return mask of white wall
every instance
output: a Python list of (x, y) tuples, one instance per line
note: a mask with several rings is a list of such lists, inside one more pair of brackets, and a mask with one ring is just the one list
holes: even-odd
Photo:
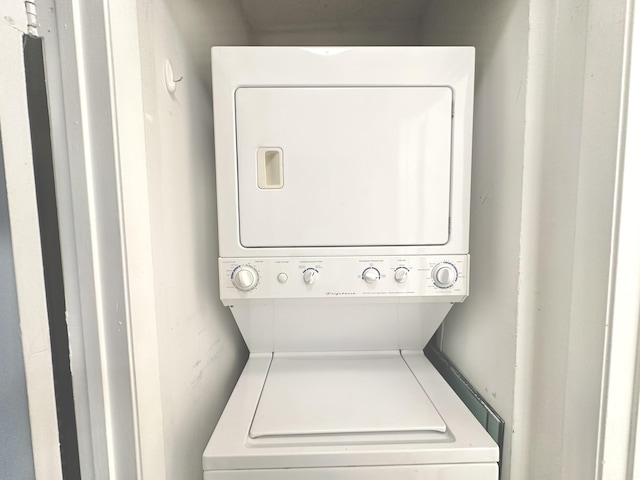
[(470, 296), (463, 304), (455, 305), (445, 321), (442, 333), (442, 348), (454, 363), (506, 421), (503, 461), (503, 479), (508, 478), (513, 424), (513, 405), (517, 325), (517, 304), (520, 246), (520, 225), (522, 197), (524, 136), (528, 35), (528, 3), (515, 0), (494, 0), (477, 4), (461, 1), (436, 1), (429, 2), (423, 28), (423, 44), (428, 45), (472, 45), (476, 47), (476, 78), (471, 205), (471, 230), (470, 234), (471, 274)]
[(302, 31), (256, 32), (255, 36), (257, 45), (271, 46), (322, 45), (336, 46), (345, 45), (355, 46), (364, 45), (416, 45), (418, 37), (414, 24), (406, 25), (386, 25), (374, 31), (366, 27), (347, 30), (332, 28), (318, 30), (311, 33)]
[[(208, 80), (202, 78), (193, 53), (188, 47), (168, 6), (163, 1), (144, 1), (138, 6), (142, 72), (145, 130), (153, 278), (155, 301), (155, 323), (157, 347), (166, 478), (202, 479), (201, 455), (246, 359), (246, 349), (230, 313), (219, 301), (217, 261), (217, 229), (211, 92)], [(220, 24), (212, 23), (207, 36), (221, 42), (246, 43), (248, 34), (241, 23), (234, 24), (230, 12), (233, 2), (217, 2), (216, 6), (226, 9), (218, 16), (211, 12), (211, 18), (220, 18)], [(182, 77), (173, 96), (165, 88), (163, 73), (165, 58), (171, 61), (177, 78)], [(202, 48), (211, 46), (203, 43)]]
[(267, 2), (260, 0), (241, 0), (240, 3), (253, 33), (255, 45), (413, 45), (419, 42), (420, 20), (425, 3), (421, 0), (394, 0), (393, 5), (385, 2), (372, 2), (368, 0), (327, 0), (320, 2), (313, 0), (274, 0)]
[(165, 18), (173, 22), (175, 30), (179, 32), (187, 52), (195, 67), (196, 72), (209, 87), (211, 82), (211, 69), (210, 50), (212, 46), (229, 45), (242, 45), (254, 43), (251, 29), (247, 21), (239, 0), (233, 0), (160, 0), (151, 3), (161, 3), (166, 4)]
[(471, 9), (466, 2), (430, 2), (425, 27), (425, 44), (475, 44), (478, 61), (472, 190), (471, 237), (472, 278), (470, 298), (462, 305), (455, 306), (444, 325), (442, 344), (444, 351), (506, 420), (503, 479), (594, 479), (596, 467), (602, 363), (607, 309), (607, 293), (619, 121), (625, 2), (580, 1), (528, 2), (497, 0)]

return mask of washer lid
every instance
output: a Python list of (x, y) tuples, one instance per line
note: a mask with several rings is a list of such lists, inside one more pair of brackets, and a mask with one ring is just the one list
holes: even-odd
[(273, 359), (250, 430), (251, 438), (292, 435), (339, 434), (404, 432), (447, 431), (445, 423), (403, 359), (399, 352), (369, 353), (276, 354)]

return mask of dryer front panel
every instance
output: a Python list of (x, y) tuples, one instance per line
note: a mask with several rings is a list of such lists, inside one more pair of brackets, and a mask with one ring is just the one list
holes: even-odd
[(295, 247), (437, 245), (447, 244), (449, 237), (450, 186), (451, 168), (452, 90), (446, 87), (252, 87), (237, 89), (235, 93), (237, 166), (240, 243), (245, 247)]

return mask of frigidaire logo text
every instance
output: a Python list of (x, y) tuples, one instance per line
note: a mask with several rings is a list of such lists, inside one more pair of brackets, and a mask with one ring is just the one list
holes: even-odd
[(356, 295), (356, 292), (325, 292), (325, 295), (328, 296), (345, 296)]

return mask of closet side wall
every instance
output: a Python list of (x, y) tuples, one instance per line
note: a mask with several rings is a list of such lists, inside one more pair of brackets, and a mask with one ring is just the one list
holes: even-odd
[[(164, 1), (152, 0), (138, 2), (148, 180), (159, 368), (166, 479), (197, 480), (202, 478), (201, 455), (246, 361), (247, 352), (230, 312), (219, 301), (217, 261), (218, 257), (213, 127), (210, 84), (200, 66), (194, 59), (194, 51), (186, 44), (175, 14)], [(234, 37), (226, 40), (246, 44), (248, 33), (241, 23), (231, 25), (232, 16), (212, 14), (209, 35), (232, 31)], [(166, 60), (171, 62), (176, 82), (176, 93), (170, 94), (165, 86), (164, 69)], [(216, 2), (217, 6), (233, 7), (232, 2)]]
[(508, 478), (513, 420), (513, 405), (517, 324), (517, 306), (520, 242), (521, 206), (523, 175), (523, 152), (528, 42), (528, 3), (511, 0), (494, 0), (476, 5), (468, 2), (436, 0), (429, 2), (423, 26), (423, 45), (472, 45), (476, 47), (476, 80), (474, 121), (470, 240), (471, 272), (470, 296), (463, 304), (455, 305), (444, 323), (440, 340), (444, 352), (506, 421), (505, 440), (503, 451), (503, 480)]

